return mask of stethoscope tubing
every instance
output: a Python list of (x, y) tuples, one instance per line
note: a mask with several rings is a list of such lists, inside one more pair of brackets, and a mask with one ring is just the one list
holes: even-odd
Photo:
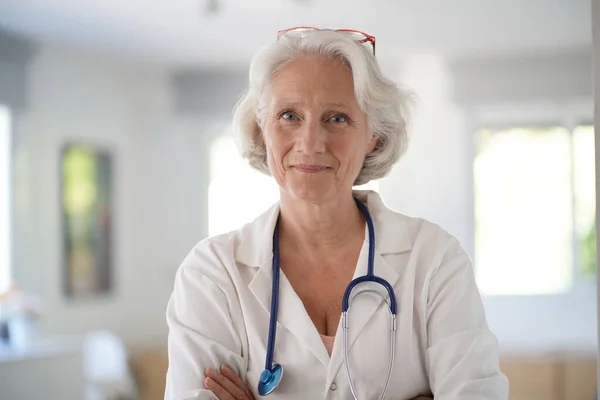
[[(396, 334), (396, 322), (397, 304), (395, 294), (391, 285), (384, 279), (374, 275), (375, 238), (373, 221), (366, 205), (355, 197), (355, 201), (365, 218), (368, 226), (369, 244), (367, 275), (362, 276), (352, 280), (345, 290), (342, 302), (342, 319), (345, 366), (352, 394), (355, 400), (358, 400), (355, 387), (352, 379), (348, 361), (348, 340), (349, 320), (348, 313), (350, 306), (350, 298), (355, 287), (361, 283), (370, 282), (376, 283), (384, 287), (388, 294), (388, 300), (379, 292), (371, 290), (360, 291), (355, 297), (366, 291), (372, 291), (383, 297), (389, 307), (391, 336), (390, 341), (391, 354), (386, 383), (380, 399), (384, 399), (390, 381), (395, 359)], [(273, 363), (274, 348), (275, 344), (279, 297), (280, 264), (279, 249), (279, 229), (280, 217), (278, 217), (275, 225), (273, 237), (272, 290), (269, 329), (265, 367), (259, 385), (259, 394), (266, 395), (270, 393), (278, 386), (283, 370), (281, 366)]]

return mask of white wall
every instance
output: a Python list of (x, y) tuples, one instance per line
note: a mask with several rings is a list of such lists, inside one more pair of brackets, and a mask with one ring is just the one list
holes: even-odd
[[(16, 117), (15, 190), (15, 229), (14, 254), (16, 279), (21, 286), (42, 296), (47, 309), (41, 328), (49, 334), (79, 334), (95, 328), (111, 328), (131, 345), (164, 344), (167, 330), (164, 321), (164, 312), (172, 281), (172, 273), (185, 254), (206, 232), (202, 176), (201, 133), (186, 128), (186, 122), (173, 118), (168, 74), (158, 68), (140, 66), (45, 44), (30, 65), (27, 93), (28, 103), (24, 112)], [(61, 238), (59, 192), (59, 148), (68, 140), (81, 141), (108, 148), (114, 153), (115, 203), (114, 295), (70, 301), (62, 293)]]

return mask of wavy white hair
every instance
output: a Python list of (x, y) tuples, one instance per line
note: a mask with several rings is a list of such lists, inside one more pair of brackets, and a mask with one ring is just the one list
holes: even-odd
[(378, 138), (374, 152), (366, 155), (362, 168), (353, 184), (358, 185), (386, 176), (407, 148), (411, 109), (414, 103), (414, 96), (411, 91), (396, 84), (383, 75), (370, 47), (360, 45), (347, 35), (333, 31), (311, 31), (300, 36), (283, 34), (279, 39), (263, 48), (254, 58), (250, 68), (248, 88), (236, 106), (233, 119), (234, 129), (238, 137), (243, 157), (249, 160), (251, 166), (266, 174), (271, 174), (268, 166), (265, 145), (261, 131), (261, 123), (265, 100), (263, 95), (270, 82), (286, 63), (300, 56), (318, 56), (342, 62), (352, 73), (356, 100), (367, 117), (370, 133)]

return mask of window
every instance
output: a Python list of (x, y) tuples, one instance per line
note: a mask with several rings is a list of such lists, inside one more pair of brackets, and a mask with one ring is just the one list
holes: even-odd
[(0, 294), (9, 288), (11, 281), (11, 273), (10, 269), (11, 257), (10, 228), (10, 196), (11, 174), (11, 127), (10, 114), (7, 107), (0, 105)]
[[(273, 178), (255, 170), (240, 155), (233, 136), (227, 134), (219, 137), (212, 144), (210, 150), (210, 181), (208, 193), (209, 221), (209, 235), (211, 236), (237, 229), (246, 223), (251, 221), (279, 200), (279, 189)], [(373, 181), (354, 189), (363, 189), (378, 190), (378, 181)]]
[(569, 291), (578, 277), (595, 273), (595, 193), (594, 140), (592, 127), (582, 126), (571, 132), (563, 127), (516, 128), (497, 130), (485, 129), (476, 133), (477, 151), (474, 165), (475, 205), (475, 260), (478, 283), (483, 294), (502, 295), (519, 295), (552, 294)]

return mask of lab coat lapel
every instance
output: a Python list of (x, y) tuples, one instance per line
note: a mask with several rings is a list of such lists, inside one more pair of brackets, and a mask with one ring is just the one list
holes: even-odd
[[(329, 356), (320, 337), (301, 300), (297, 295), (282, 270), (280, 276), (279, 301), (277, 336), (282, 334), (281, 327), (285, 328), (303, 342), (319, 361), (327, 368), (329, 363)], [(249, 286), (251, 291), (269, 316), (270, 315), (272, 284), (272, 259), (262, 265)], [(274, 357), (274, 361), (277, 362), (277, 351), (275, 351)]]
[[(379, 196), (375, 193), (363, 194), (359, 192), (359, 199), (361, 194), (366, 197), (360, 200), (366, 200), (375, 226), (375, 237), (376, 247), (374, 261), (374, 274), (386, 280), (394, 289), (402, 277), (400, 266), (392, 265), (387, 260), (394, 260), (394, 255), (408, 251), (412, 248), (412, 243), (408, 234), (408, 229), (404, 222), (393, 212), (384, 206)], [(387, 312), (388, 304), (378, 294), (363, 293), (353, 301), (351, 296), (349, 315), (348, 350), (350, 354), (354, 344), (359, 336), (363, 334), (376, 312)], [(330, 385), (337, 375), (344, 361), (342, 322), (341, 319), (336, 334), (336, 339), (328, 372), (327, 384)], [(362, 247), (353, 279), (366, 275), (368, 266), (369, 237), (367, 228), (365, 228), (365, 240)], [(365, 283), (354, 287), (353, 295), (366, 288), (377, 290), (381, 293), (385, 293), (385, 299), (389, 302), (389, 297), (382, 285)], [(377, 327), (382, 333), (387, 332), (388, 326)], [(398, 302), (398, 315), (403, 311), (403, 306)], [(400, 297), (396, 292), (397, 301)]]
[[(258, 270), (248, 287), (270, 318), (272, 286), (272, 241), (274, 228), (279, 212), (279, 206), (274, 206), (271, 210), (246, 227), (248, 233), (243, 235), (236, 256), (237, 260), (251, 266), (257, 266)], [(327, 369), (329, 362), (329, 356), (320, 337), (301, 300), (297, 295), (284, 273), (280, 270), (279, 301), (277, 335), (282, 335), (281, 327), (285, 328), (302, 341)], [(276, 350), (273, 357), (276, 363), (278, 355)]]

